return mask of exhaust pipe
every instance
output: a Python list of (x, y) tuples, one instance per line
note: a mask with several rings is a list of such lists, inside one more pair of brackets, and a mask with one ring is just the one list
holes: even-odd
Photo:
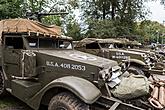
[[(148, 100), (149, 100), (150, 103), (154, 107), (158, 109), (163, 109), (163, 107), (159, 101), (158, 98), (159, 97), (159, 92), (160, 92), (159, 89), (157, 86), (155, 86), (151, 94), (152, 97), (149, 98)], [(163, 95), (162, 92), (161, 95)], [(161, 99), (162, 100), (162, 99)], [(163, 101), (162, 102), (163, 102)]]
[(158, 100), (159, 90), (160, 89), (156, 86), (155, 86), (151, 94), (152, 98), (156, 99), (157, 100)]
[(159, 93), (159, 101), (161, 105), (165, 106), (165, 98), (164, 100), (165, 96), (165, 88), (162, 86), (160, 86)]
[(163, 82), (158, 83), (160, 84), (159, 97), (159, 101), (161, 105), (165, 107), (165, 89), (164, 85), (165, 83)]

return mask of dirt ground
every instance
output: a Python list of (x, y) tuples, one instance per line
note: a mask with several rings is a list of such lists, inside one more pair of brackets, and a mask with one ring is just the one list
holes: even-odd
[[(32, 109), (26, 105), (26, 104), (22, 102), (18, 99), (10, 95), (6, 95), (8, 96), (0, 97), (0, 110), (34, 110)], [(40, 110), (46, 110), (46, 107), (41, 107)]]
[(5, 95), (7, 96), (0, 97), (0, 110), (33, 110), (30, 108), (25, 104), (18, 99), (10, 95)]

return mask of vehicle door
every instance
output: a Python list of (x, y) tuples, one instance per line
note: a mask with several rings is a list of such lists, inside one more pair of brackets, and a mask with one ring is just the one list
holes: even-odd
[(9, 79), (10, 78), (14, 76), (19, 77), (21, 76), (21, 62), (20, 64), (21, 60), (22, 56), (21, 57), (22, 53), (21, 51), (23, 50), (23, 41), (22, 37), (16, 36), (12, 37), (14, 36), (6, 36), (5, 38), (4, 36), (4, 40), (5, 44), (4, 42), (5, 45), (3, 51), (3, 65), (5, 72)]

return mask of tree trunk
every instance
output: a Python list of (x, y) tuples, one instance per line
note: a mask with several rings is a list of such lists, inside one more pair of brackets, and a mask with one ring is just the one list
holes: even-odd
[(112, 20), (114, 20), (115, 16), (115, 8), (114, 4), (112, 4), (112, 8), (111, 13)]
[(104, 6), (106, 6), (104, 1), (103, 4), (103, 19), (105, 19), (106, 13), (106, 7)]

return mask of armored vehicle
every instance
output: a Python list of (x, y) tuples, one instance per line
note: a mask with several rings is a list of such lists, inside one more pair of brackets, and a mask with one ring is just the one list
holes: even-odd
[[(93, 110), (111, 110), (120, 109), (127, 110), (125, 109), (134, 110), (143, 110), (147, 108), (153, 107), (149, 104), (143, 103), (143, 100), (138, 101), (132, 100), (120, 100), (114, 97), (111, 93), (112, 86), (116, 86), (121, 82), (120, 78), (126, 73), (128, 74), (128, 72), (123, 72), (124, 65), (120, 67), (117, 62), (86, 53), (81, 52), (73, 49), (72, 43), (72, 39), (68, 37), (62, 35), (60, 27), (54, 26), (49, 27), (35, 21), (24, 19), (9, 19), (0, 21), (1, 51), (1, 59), (0, 84), (0, 95), (3, 96), (7, 90), (9, 92), (14, 96), (23, 101), (33, 109), (38, 110), (41, 104), (48, 106), (48, 110)], [(138, 77), (138, 85), (140, 83)], [(149, 102), (146, 99), (145, 102)], [(134, 89), (128, 89), (131, 90), (136, 90)], [(149, 87), (144, 87), (145, 89)], [(138, 102), (137, 104), (134, 102)]]
[(130, 64), (130, 66), (128, 70), (129, 72), (133, 72), (132, 71), (137, 74), (142, 74), (147, 76), (148, 78), (150, 75), (150, 73), (157, 73), (164, 74), (164, 64), (154, 62), (157, 60), (154, 55), (149, 54), (149, 52), (143, 51), (142, 50), (136, 51), (131, 50), (123, 48), (123, 44), (126, 45), (126, 39), (122, 40), (114, 39), (104, 39), (90, 38), (86, 38), (82, 40), (75, 46), (75, 49), (88, 53), (89, 53), (106, 58), (118, 61), (119, 63), (124, 60), (129, 60)]
[(129, 39), (123, 38), (119, 38), (116, 40), (125, 41), (120, 44), (120, 48), (131, 51), (133, 51), (147, 54), (150, 58), (150, 59), (154, 65), (154, 68), (158, 69), (160, 71), (156, 72), (157, 71), (151, 73), (165, 74), (164, 73), (164, 69), (162, 73), (161, 68), (162, 70), (165, 66), (164, 64), (165, 64), (164, 60), (165, 62), (165, 58), (163, 54), (163, 51), (159, 50), (161, 49), (156, 46), (155, 45), (154, 49), (148, 48), (148, 47), (143, 45), (137, 41), (136, 40), (130, 41)]

